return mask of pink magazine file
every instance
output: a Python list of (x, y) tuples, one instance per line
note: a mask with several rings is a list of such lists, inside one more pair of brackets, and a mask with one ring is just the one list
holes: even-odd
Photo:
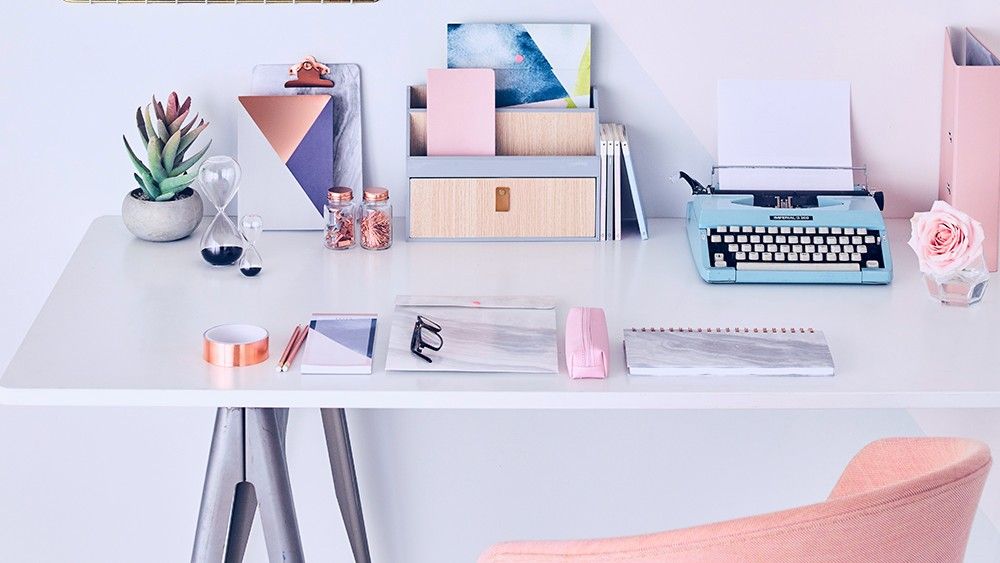
[(493, 69), (430, 69), (428, 73), (427, 96), (427, 156), (496, 156), (495, 73)]
[(566, 324), (565, 349), (568, 372), (572, 379), (602, 379), (607, 377), (609, 365), (609, 335), (604, 310), (599, 308), (576, 307), (569, 310)]
[(992, 53), (967, 29), (946, 29), (943, 83), (939, 197), (981, 222), (985, 231), (984, 256), (990, 271), (998, 271), (998, 239), (1000, 235), (1000, 102), (1000, 59)]

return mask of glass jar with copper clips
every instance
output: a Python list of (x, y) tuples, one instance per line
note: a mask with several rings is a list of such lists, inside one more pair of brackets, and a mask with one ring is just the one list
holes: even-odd
[(393, 218), (388, 189), (379, 187), (364, 188), (360, 217), (360, 229), (361, 247), (370, 250), (384, 250), (390, 248), (392, 244), (392, 222)]
[(357, 209), (353, 201), (353, 190), (348, 187), (333, 187), (328, 189), (327, 214), (327, 225), (325, 233), (325, 244), (327, 248), (334, 250), (344, 250), (354, 247), (356, 243), (356, 225)]

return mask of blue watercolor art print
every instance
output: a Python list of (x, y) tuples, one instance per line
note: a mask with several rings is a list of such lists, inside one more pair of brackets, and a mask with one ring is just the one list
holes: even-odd
[(493, 68), (496, 72), (496, 107), (526, 106), (579, 108), (590, 106), (591, 72), (591, 29), (589, 24), (448, 24), (448, 68)]

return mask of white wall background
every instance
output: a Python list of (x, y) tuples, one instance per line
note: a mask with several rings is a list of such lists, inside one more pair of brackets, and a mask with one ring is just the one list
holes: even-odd
[[(652, 215), (679, 215), (686, 190), (664, 180), (681, 168), (706, 177), (714, 154), (714, 82), (719, 77), (833, 77), (853, 80), (856, 161), (871, 165), (873, 183), (887, 190), (890, 213), (899, 217), (929, 205), (936, 190), (942, 28), (948, 24), (971, 25), (994, 47), (1000, 47), (1000, 6), (992, 0), (756, 1), (569, 0), (488, 2), (387, 0), (371, 6), (70, 6), (56, 0), (3, 0), (0, 21), (0, 157), (4, 182), (0, 236), (0, 368), (7, 363), (89, 222), (98, 215), (115, 213), (132, 180), (118, 135), (133, 132), (132, 111), (154, 92), (164, 95), (172, 89), (194, 96), (196, 106), (213, 121), (214, 153), (234, 152), (233, 98), (247, 89), (249, 70), (256, 63), (293, 61), (304, 54), (363, 65), (367, 183), (390, 186), (400, 204), (404, 185), (403, 85), (421, 81), (424, 69), (444, 64), (444, 25), (450, 21), (585, 21), (595, 24), (594, 77), (603, 91), (604, 119), (628, 123), (638, 155), (639, 177)], [(376, 561), (470, 561), (488, 543), (507, 538), (625, 533), (662, 529), (785, 507), (822, 498), (851, 454), (871, 438), (922, 431), (906, 412), (688, 413), (404, 413), (375, 411), (352, 413), (359, 469)], [(188, 556), (213, 414), (201, 409), (56, 409), (0, 408), (0, 561), (179, 561)], [(348, 550), (334, 504), (317, 413), (295, 412), (290, 425), (289, 454), (307, 553), (315, 560), (345, 560)], [(924, 430), (984, 438), (1000, 452), (1000, 413), (915, 413)], [(974, 532), (969, 561), (1000, 559), (1000, 541), (989, 522), (981, 518)], [(983, 507), (1000, 519), (1000, 496), (991, 484)], [(264, 561), (260, 545), (247, 560)]]

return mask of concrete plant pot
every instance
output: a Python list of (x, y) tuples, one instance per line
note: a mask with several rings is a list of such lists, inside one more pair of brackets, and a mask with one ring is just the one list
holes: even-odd
[(190, 187), (182, 191), (176, 199), (163, 202), (151, 201), (145, 198), (142, 190), (138, 188), (126, 194), (122, 206), (122, 215), (126, 228), (139, 239), (155, 242), (166, 242), (179, 240), (190, 236), (198, 226), (203, 216), (203, 205), (201, 197)]

